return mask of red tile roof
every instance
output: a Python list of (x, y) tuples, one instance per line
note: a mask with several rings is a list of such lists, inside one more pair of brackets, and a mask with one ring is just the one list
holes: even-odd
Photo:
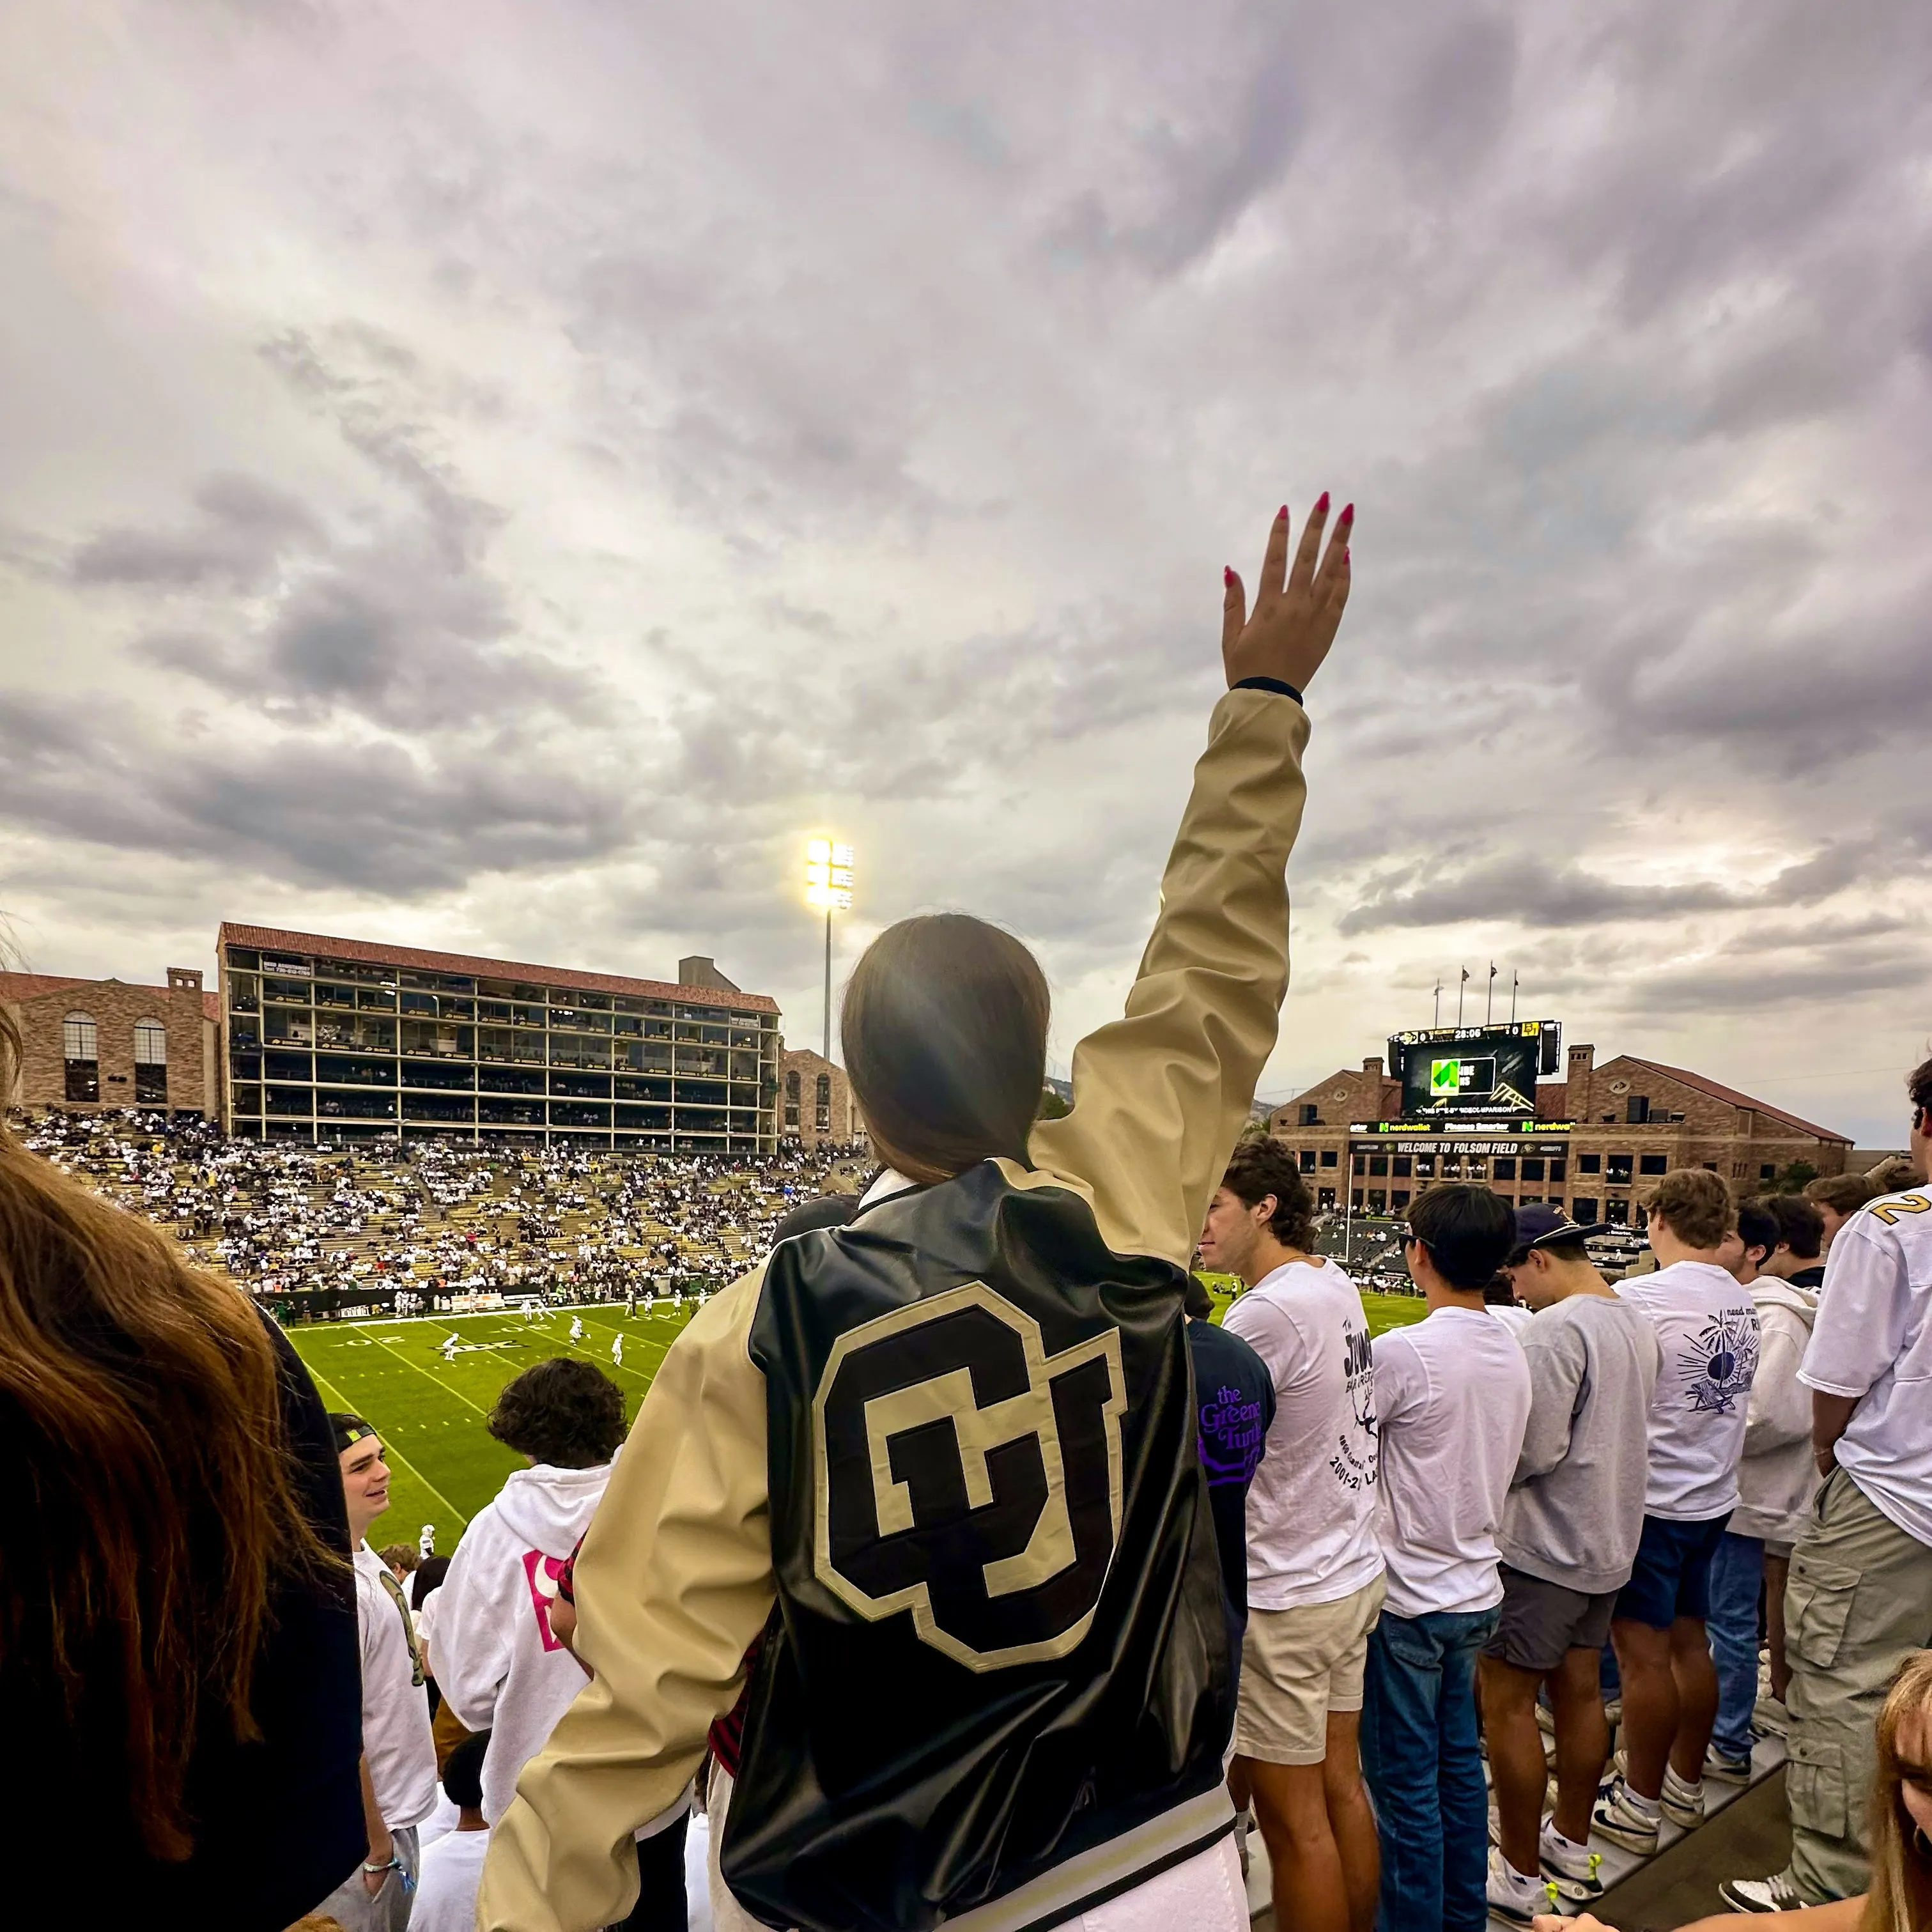
[(218, 931), (218, 947), (232, 944), (268, 951), (282, 950), (469, 976), (517, 979), (577, 991), (595, 991), (777, 1014), (781, 1009), (767, 996), (566, 969), (223, 922)]
[(38, 998), (52, 994), (98, 982), (79, 977), (0, 971), (0, 1000), (15, 1003)]
[(1751, 1108), (1821, 1141), (1850, 1144), (1850, 1137), (1810, 1122), (1777, 1107), (1699, 1074), (1636, 1056), (1622, 1056), (1643, 1066), (1693, 1087), (1711, 1096), (1738, 1107)]

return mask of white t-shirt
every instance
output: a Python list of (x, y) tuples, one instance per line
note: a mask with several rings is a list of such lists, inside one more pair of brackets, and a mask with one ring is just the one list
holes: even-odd
[(474, 1932), (477, 1893), (492, 1834), (488, 1830), (459, 1830), (443, 1836), (422, 1855), (417, 1888), (409, 1922), (411, 1932)]
[(1373, 1344), (1376, 1417), (1381, 1450), (1378, 1527), (1388, 1573), (1386, 1607), (1399, 1617), (1485, 1610), (1502, 1600), (1496, 1537), (1531, 1411), (1531, 1376), (1520, 1344), (1489, 1310), (1450, 1306), (1435, 1310), (1418, 1324), (1384, 1333)]
[(436, 1755), (425, 1688), (416, 1682), (406, 1612), (384, 1580), (393, 1580), (381, 1559), (364, 1540), (354, 1553), (362, 1668), (364, 1748), (377, 1808), (392, 1832), (418, 1824), (433, 1812), (437, 1798)]
[(1835, 1452), (1839, 1465), (1886, 1518), (1922, 1544), (1932, 1545), (1932, 1188), (1898, 1192), (1869, 1204), (1841, 1226), (1832, 1243), (1812, 1335), (1798, 1375), (1802, 1383), (1826, 1394), (1861, 1398)]
[(1648, 1316), (1656, 1329), (1663, 1358), (1648, 1418), (1649, 1471), (1645, 1501), (1646, 1514), (1671, 1520), (1701, 1522), (1728, 1514), (1738, 1502), (1737, 1476), (1747, 1426), (1749, 1396), (1760, 1352), (1760, 1321), (1750, 1291), (1714, 1263), (1683, 1261), (1618, 1285), (1617, 1294)]
[(1383, 1568), (1373, 1524), (1377, 1455), (1374, 1418), (1374, 1371), (1366, 1319), (1357, 1287), (1340, 1266), (1328, 1262), (1289, 1262), (1264, 1277), (1227, 1310), (1222, 1325), (1254, 1348), (1268, 1369), (1276, 1396), (1276, 1412), (1247, 1496), (1246, 1518), (1250, 1607), (1270, 1611), (1336, 1600), (1366, 1586)]

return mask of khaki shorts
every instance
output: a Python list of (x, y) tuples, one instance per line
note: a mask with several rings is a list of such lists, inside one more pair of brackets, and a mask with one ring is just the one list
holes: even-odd
[(1361, 1711), (1368, 1636), (1378, 1618), (1385, 1592), (1385, 1578), (1379, 1575), (1360, 1590), (1334, 1601), (1280, 1610), (1250, 1610), (1244, 1642), (1234, 1748), (1236, 1754), (1270, 1763), (1298, 1766), (1320, 1764), (1325, 1758), (1328, 1716)]

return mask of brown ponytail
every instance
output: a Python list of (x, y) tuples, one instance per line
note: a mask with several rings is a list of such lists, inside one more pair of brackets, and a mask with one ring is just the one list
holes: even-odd
[[(86, 1708), (88, 1733), (115, 1739), (124, 1759), (117, 1778), (145, 1848), (155, 1858), (183, 1859), (194, 1847), (184, 1800), (187, 1767), (197, 1734), (217, 1722), (239, 1739), (259, 1735), (250, 1710), (253, 1671), (277, 1578), (296, 1570), (320, 1574), (340, 1562), (323, 1546), (296, 1499), (282, 1414), (276, 1352), (256, 1310), (234, 1286), (185, 1265), (172, 1241), (24, 1150), (0, 1124), (0, 1438), (10, 1458), (0, 1496), (0, 1654), (9, 1672), (40, 1677), (62, 1695), (71, 1720)], [(21, 1054), (18, 1030), (0, 1008), (0, 1097), (10, 1094)]]

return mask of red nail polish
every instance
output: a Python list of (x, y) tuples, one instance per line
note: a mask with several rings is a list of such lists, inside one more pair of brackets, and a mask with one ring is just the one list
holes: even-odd
[(1224, 586), (1232, 589), (1235, 582), (1234, 574), (1231, 567), (1224, 566)]
[(1277, 512), (1277, 520), (1285, 521), (1288, 519), (1289, 513), (1288, 506), (1284, 504)]
[(1354, 506), (1351, 502), (1346, 506), (1339, 520), (1341, 524), (1346, 524), (1352, 521), (1354, 513)]
[(1316, 514), (1325, 514), (1330, 506), (1330, 494), (1324, 490), (1314, 506)]

